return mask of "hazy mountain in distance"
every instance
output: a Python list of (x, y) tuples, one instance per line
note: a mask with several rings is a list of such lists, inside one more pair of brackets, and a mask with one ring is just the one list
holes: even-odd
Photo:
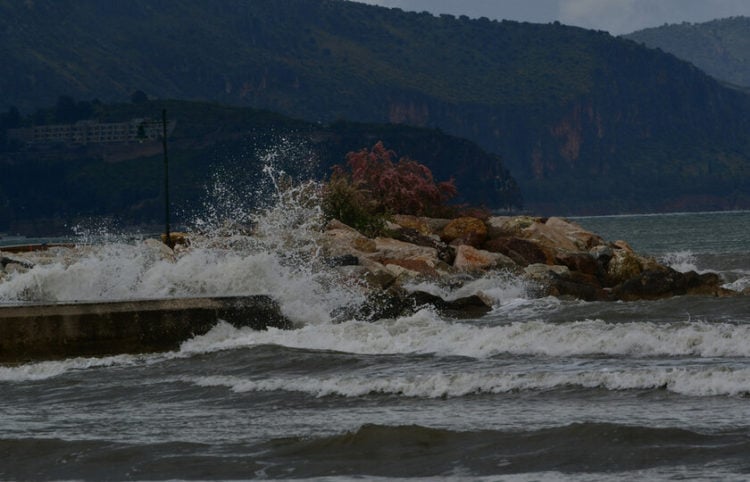
[(690, 62), (714, 77), (729, 84), (750, 89), (750, 17), (732, 17), (701, 23), (686, 23), (666, 25), (642, 30), (623, 36), (652, 48), (658, 48)]

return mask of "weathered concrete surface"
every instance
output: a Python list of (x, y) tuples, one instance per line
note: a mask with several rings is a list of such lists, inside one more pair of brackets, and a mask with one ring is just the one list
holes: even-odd
[(0, 307), (0, 363), (13, 363), (83, 356), (99, 356), (129, 353), (142, 353), (175, 350), (184, 341), (194, 336), (207, 333), (221, 319), (239, 327), (249, 327), (261, 330), (271, 327), (290, 328), (292, 323), (282, 316), (276, 302), (267, 296), (225, 297), (83, 303), (69, 303), (38, 306), (25, 305)]

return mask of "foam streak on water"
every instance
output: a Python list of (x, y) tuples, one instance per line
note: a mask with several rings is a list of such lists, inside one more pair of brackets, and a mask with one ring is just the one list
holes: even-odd
[(540, 321), (514, 322), (497, 326), (478, 326), (441, 320), (428, 310), (423, 310), (413, 316), (373, 323), (354, 321), (337, 324), (310, 325), (291, 331), (273, 329), (261, 332), (245, 329), (236, 329), (227, 324), (218, 325), (212, 332), (184, 343), (181, 350), (195, 353), (224, 349), (232, 349), (269, 344), (287, 347), (361, 354), (437, 354), (443, 356), (457, 356), (481, 359), (501, 355), (566, 357), (573, 356), (668, 357), (732, 358), (737, 357), (750, 358), (750, 325), (701, 322), (677, 323), (656, 323), (640, 322), (611, 324), (601, 320), (589, 320), (567, 323), (551, 323)]
[(725, 367), (699, 368), (666, 367), (626, 370), (612, 370), (605, 368), (588, 370), (544, 371), (516, 371), (484, 369), (481, 373), (470, 371), (461, 372), (445, 371), (407, 375), (390, 373), (339, 376), (335, 375), (252, 379), (230, 376), (186, 377), (181, 380), (205, 387), (218, 386), (228, 387), (235, 392), (262, 391), (302, 392), (318, 397), (332, 396), (357, 397), (375, 394), (388, 394), (408, 397), (441, 398), (483, 394), (498, 394), (525, 391), (544, 391), (575, 388), (616, 390), (645, 390), (662, 389), (675, 393), (692, 396), (730, 396), (750, 394), (750, 369), (733, 369)]

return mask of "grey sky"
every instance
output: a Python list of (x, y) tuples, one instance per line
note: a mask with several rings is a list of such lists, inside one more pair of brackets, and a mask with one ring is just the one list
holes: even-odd
[(557, 20), (565, 24), (600, 30), (608, 31), (614, 35), (628, 33), (645, 28), (659, 26), (665, 23), (699, 22), (739, 15), (750, 16), (750, 0), (356, 0), (366, 3), (399, 8), (412, 11), (429, 11), (433, 13), (449, 13), (455, 15), (463, 14), (475, 18), (483, 16), (493, 19), (506, 19), (539, 23), (547, 23)]

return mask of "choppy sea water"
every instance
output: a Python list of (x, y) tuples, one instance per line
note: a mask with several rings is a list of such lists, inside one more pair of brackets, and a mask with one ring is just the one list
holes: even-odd
[[(351, 479), (396, 478), (468, 480), (744, 480), (750, 475), (750, 297), (723, 298), (685, 297), (661, 301), (623, 303), (585, 302), (530, 297), (520, 279), (498, 275), (474, 282), (462, 292), (481, 291), (495, 299), (494, 311), (482, 318), (458, 321), (442, 318), (428, 308), (399, 319), (341, 321), (330, 315), (345, 306), (362, 302), (355, 290), (315, 263), (315, 239), (301, 225), (315, 216), (286, 217), (295, 210), (265, 211), (270, 233), (294, 231), (295, 250), (279, 250), (277, 237), (267, 243), (237, 235), (220, 243), (210, 239), (173, 259), (164, 259), (152, 244), (112, 241), (85, 247), (74, 256), (61, 250), (33, 269), (0, 280), (0, 302), (264, 293), (279, 299), (284, 313), (298, 324), (295, 330), (258, 332), (221, 323), (208, 334), (185, 342), (178, 352), (34, 363), (0, 368), (0, 480), (112, 480)], [(750, 285), (750, 212), (585, 218), (575, 220), (611, 240), (626, 239), (640, 252), (662, 258), (678, 269), (720, 272), (729, 287), (741, 289)]]

